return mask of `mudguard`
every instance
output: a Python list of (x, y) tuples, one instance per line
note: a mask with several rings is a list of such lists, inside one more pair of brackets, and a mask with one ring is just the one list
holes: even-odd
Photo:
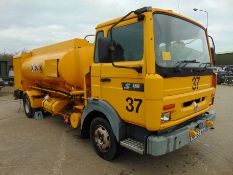
[(85, 107), (81, 118), (81, 129), (82, 129), (84, 121), (85, 121), (91, 112), (96, 111), (100, 112), (104, 114), (108, 120), (112, 128), (114, 134), (118, 142), (123, 135), (125, 132), (124, 122), (121, 120), (118, 114), (111, 105), (107, 102), (103, 100), (98, 100), (91, 98), (88, 99), (88, 103)]

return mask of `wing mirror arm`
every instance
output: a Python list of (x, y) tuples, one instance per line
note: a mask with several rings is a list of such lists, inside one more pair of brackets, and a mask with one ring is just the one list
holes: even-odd
[(209, 35), (208, 37), (210, 38), (212, 43), (213, 47), (210, 48), (212, 57), (212, 59), (214, 66), (216, 64), (215, 55), (215, 45), (213, 37)]

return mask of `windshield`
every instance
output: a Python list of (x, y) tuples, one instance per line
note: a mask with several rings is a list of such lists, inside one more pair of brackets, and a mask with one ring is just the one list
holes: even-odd
[(154, 26), (155, 42), (156, 62), (158, 66), (163, 67), (175, 67), (184, 61), (186, 67), (199, 67), (204, 64), (206, 65), (210, 63), (210, 59), (207, 42), (205, 32), (202, 28), (189, 22), (176, 17), (171, 16), (164, 14), (154, 14)]

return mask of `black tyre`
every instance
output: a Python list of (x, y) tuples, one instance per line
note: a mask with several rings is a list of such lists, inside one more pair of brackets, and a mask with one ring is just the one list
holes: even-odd
[(32, 108), (31, 105), (29, 97), (26, 95), (24, 95), (23, 100), (23, 104), (25, 113), (28, 118), (33, 118), (34, 115), (37, 110), (36, 108)]
[(91, 141), (96, 152), (99, 156), (106, 160), (111, 160), (115, 158), (118, 155), (119, 151), (119, 147), (120, 147), (113, 133), (110, 125), (107, 120), (103, 118), (97, 117), (91, 122), (90, 131), (90, 135)]

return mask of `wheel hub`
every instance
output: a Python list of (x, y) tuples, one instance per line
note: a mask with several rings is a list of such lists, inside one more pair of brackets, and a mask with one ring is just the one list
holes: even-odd
[(94, 136), (95, 142), (99, 149), (103, 152), (105, 152), (109, 150), (110, 146), (110, 137), (108, 131), (102, 126), (98, 126), (95, 131), (94, 134)]

